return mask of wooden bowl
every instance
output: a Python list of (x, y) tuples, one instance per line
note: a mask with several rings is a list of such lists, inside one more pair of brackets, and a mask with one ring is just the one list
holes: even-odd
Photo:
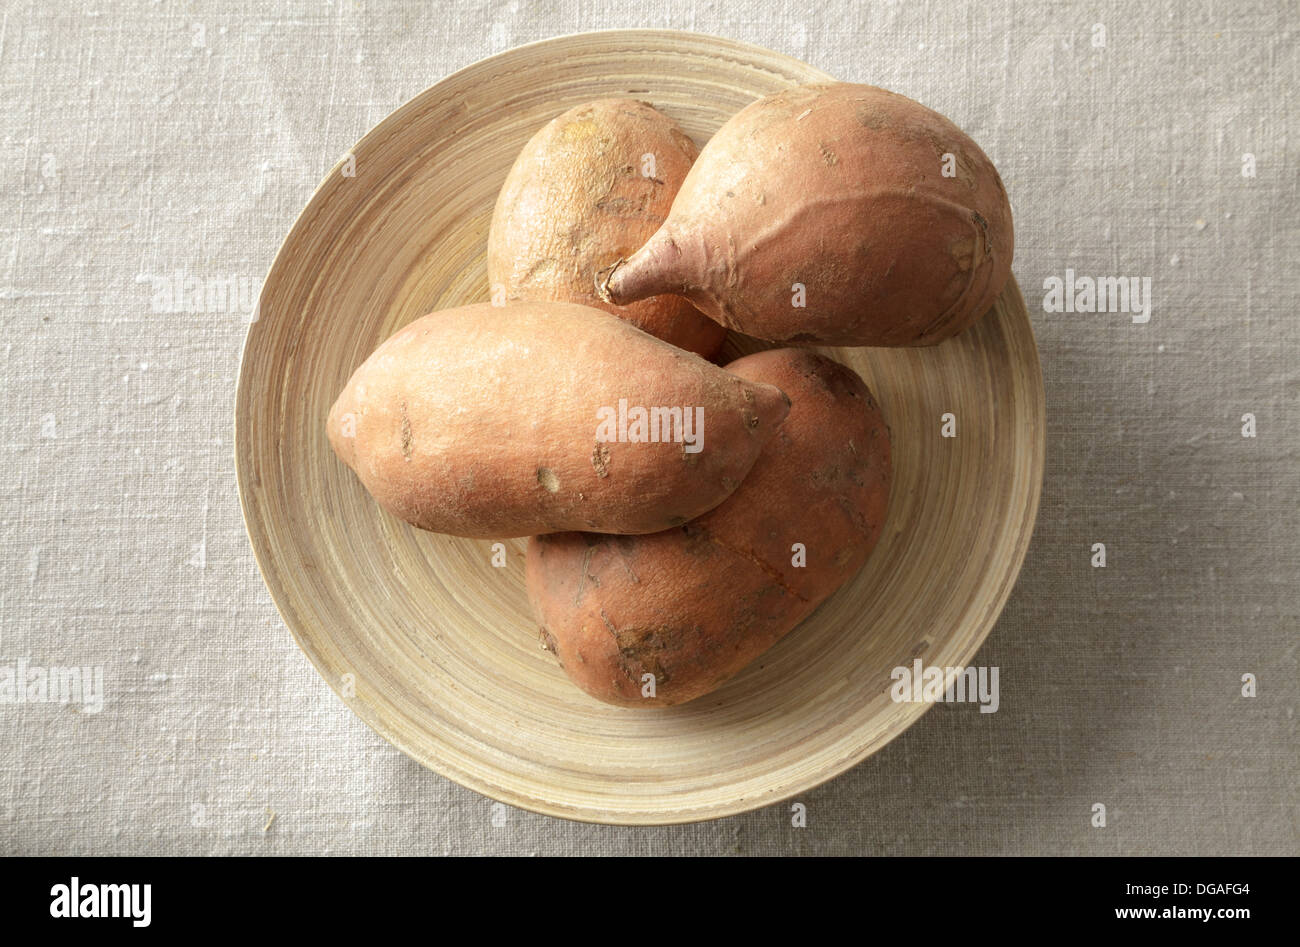
[[(497, 191), (523, 142), (558, 112), (596, 97), (631, 95), (661, 107), (702, 144), (727, 117), (758, 96), (828, 76), (790, 58), (743, 44), (684, 32), (635, 30), (594, 33), (540, 42), (492, 57), (446, 78), (401, 107), (363, 138), (319, 186), (274, 260), (247, 338), (238, 386), (236, 445), (240, 494), (251, 543), (271, 594), (299, 645), (349, 707), (386, 739), (431, 770), (512, 806), (588, 822), (663, 824), (717, 818), (777, 802), (809, 789), (861, 762), (916, 720), (928, 705), (890, 700), (891, 670), (920, 656), (927, 665), (960, 666), (971, 661), (1006, 601), (1030, 540), (1044, 467), (1044, 397), (1033, 335), (1022, 298), (1014, 284), (976, 328), (933, 349), (825, 349), (860, 372), (882, 404), (894, 438), (895, 483), (885, 534), (864, 570), (768, 654), (716, 693), (668, 710), (607, 707), (579, 691), (541, 647), (525, 596), (522, 540), (505, 541), (505, 565), (494, 567), (492, 543), (422, 533), (385, 514), (330, 451), (324, 428), (328, 407), (354, 369), (387, 336), (426, 311), (487, 299), (485, 240)], [(941, 414), (956, 416), (956, 438), (941, 437)]]

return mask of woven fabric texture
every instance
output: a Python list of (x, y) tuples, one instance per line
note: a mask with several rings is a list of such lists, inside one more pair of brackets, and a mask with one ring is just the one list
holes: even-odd
[[(0, 667), (102, 667), (103, 706), (0, 702), (0, 852), (26, 854), (321, 853), (1296, 854), (1300, 849), (1297, 630), (1300, 625), (1300, 272), (1297, 18), (1294, 3), (991, 2), (987, 3), (732, 2), (372, 3), (59, 3), (0, 2), (0, 315), (5, 329), (0, 364)], [(999, 712), (940, 704), (877, 756), (805, 796), (807, 828), (792, 828), (788, 805), (703, 824), (649, 830), (580, 825), (511, 809), (501, 826), (490, 801), (417, 766), (370, 731), (336, 698), (293, 643), (262, 584), (242, 526), (232, 458), (232, 407), (247, 312), (159, 312), (151, 299), (160, 276), (228, 277), (252, 297), (296, 215), (331, 165), (392, 109), (451, 71), (517, 44), (589, 29), (671, 27), (724, 36), (787, 52), (844, 79), (887, 86), (951, 116), (1000, 167), (1016, 213), (1016, 265), (1041, 349), (1049, 412), (1047, 467), (1037, 531), (1016, 589), (977, 661), (1002, 669)], [(1046, 312), (1045, 280), (1075, 275), (1149, 278), (1151, 315)], [(1094, 543), (1106, 544), (1106, 568), (1091, 565)], [(1093, 804), (1106, 805), (1107, 826), (1093, 827)]]

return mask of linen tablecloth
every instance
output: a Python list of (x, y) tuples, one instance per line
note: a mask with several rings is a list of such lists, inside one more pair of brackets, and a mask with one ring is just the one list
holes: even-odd
[[(987, 2), (982, 3), (611, 2), (604, 0), (454, 4), (131, 2), (52, 4), (0, 3), (3, 194), (0, 198), (0, 446), (0, 669), (83, 667), (102, 672), (102, 703), (0, 702), (0, 852), (31, 854), (312, 853), (1026, 853), (1297, 854), (1297, 629), (1300, 618), (1300, 362), (1296, 6), (1292, 3)], [(954, 118), (998, 164), (1015, 207), (1016, 267), (1041, 349), (1048, 404), (1047, 469), (1035, 538), (1011, 600), (976, 661), (1002, 669), (999, 712), (940, 704), (875, 757), (805, 796), (807, 828), (793, 828), (788, 804), (710, 823), (650, 830), (579, 825), (515, 810), (494, 821), (491, 801), (417, 766), (367, 728), (337, 699), (293, 643), (260, 580), (241, 521), (232, 460), (232, 405), (248, 305), (291, 223), (332, 163), (390, 111), (449, 72), (517, 44), (588, 29), (678, 27), (785, 51), (841, 78), (896, 89)], [(1078, 275), (1150, 279), (1150, 321), (1122, 313), (1047, 312), (1045, 282)], [(156, 300), (160, 279), (227, 279), (239, 302), (219, 312), (170, 311)], [(1106, 544), (1106, 567), (1092, 566), (1094, 543)]]

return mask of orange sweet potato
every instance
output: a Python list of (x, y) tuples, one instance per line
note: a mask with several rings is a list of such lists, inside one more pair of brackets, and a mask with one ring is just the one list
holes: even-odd
[[(527, 552), (527, 584), (544, 647), (556, 654), (569, 677), (588, 694), (607, 702), (641, 706), (680, 704), (712, 691), (774, 644), (863, 566), (880, 535), (891, 485), (890, 435), (866, 385), (850, 368), (803, 349), (780, 349), (751, 355), (726, 366), (729, 373), (782, 388), (793, 401), (786, 421), (766, 445), (744, 483), (718, 508), (680, 527), (650, 535), (617, 537), (568, 532), (532, 538)], [(795, 543), (804, 545), (805, 564), (799, 567)], [(647, 675), (653, 675), (654, 696), (647, 696)]]
[(772, 385), (745, 380), (592, 308), (567, 303), (517, 303), (501, 307), (479, 304), (433, 313), (414, 321), (382, 344), (353, 375), (328, 414), (327, 431), (334, 450), (382, 506), (417, 527), (467, 537), (504, 538), (577, 528), (616, 533), (646, 533), (681, 524), (721, 503), (736, 488), (789, 408), (787, 398)]
[(618, 304), (668, 292), (682, 293), (707, 315), (742, 333), (790, 344), (877, 345), (928, 345), (963, 331), (991, 307), (1009, 276), (1014, 244), (1010, 204), (997, 170), (976, 144), (947, 118), (905, 97), (871, 86), (834, 83), (798, 87), (758, 100), (732, 117), (705, 146), (682, 186), (662, 227), (635, 253), (606, 272), (600, 294)]
[(603, 99), (570, 109), (542, 128), (522, 149), (499, 195), (490, 227), (487, 262), (492, 292), (504, 292), (504, 300), (565, 301), (603, 308), (651, 334), (708, 358), (717, 353), (726, 331), (678, 295), (659, 295), (619, 306), (600, 299), (596, 292), (596, 271), (614, 258), (629, 254), (645, 242), (663, 222), (680, 185), (698, 152), (692, 140), (669, 118), (646, 103), (624, 98)]

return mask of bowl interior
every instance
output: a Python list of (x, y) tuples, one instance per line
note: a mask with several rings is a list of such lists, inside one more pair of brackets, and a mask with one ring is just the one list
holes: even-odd
[[(895, 484), (883, 539), (862, 572), (768, 654), (711, 696), (670, 710), (615, 709), (578, 691), (539, 644), (524, 592), (524, 541), (484, 542), (422, 533), (383, 513), (328, 447), (323, 424), (333, 399), (353, 371), (384, 338), (426, 311), (488, 299), (483, 246), (496, 194), (520, 147), (543, 123), (574, 104), (611, 94), (641, 97), (673, 116), (701, 145), (726, 118), (759, 95), (827, 76), (784, 56), (717, 38), (663, 31), (614, 31), (546, 41), (493, 57), (439, 82), (386, 119), (322, 183), (276, 257), (246, 342), (238, 389), (236, 447), (241, 496), (251, 542), (272, 596), (302, 649), (348, 705), (387, 739), (427, 767), (508, 804), (569, 818), (620, 823), (683, 822), (732, 814), (789, 797), (836, 775), (877, 750), (917, 718), (927, 705), (891, 701), (891, 670), (920, 656), (927, 665), (959, 666), (969, 662), (1005, 602), (1029, 542), (1043, 469), (1044, 397), (1029, 319), (1015, 285), (974, 329), (933, 349), (824, 349), (858, 371), (879, 398), (894, 436)], [(942, 414), (955, 414), (957, 437), (941, 437)]]

